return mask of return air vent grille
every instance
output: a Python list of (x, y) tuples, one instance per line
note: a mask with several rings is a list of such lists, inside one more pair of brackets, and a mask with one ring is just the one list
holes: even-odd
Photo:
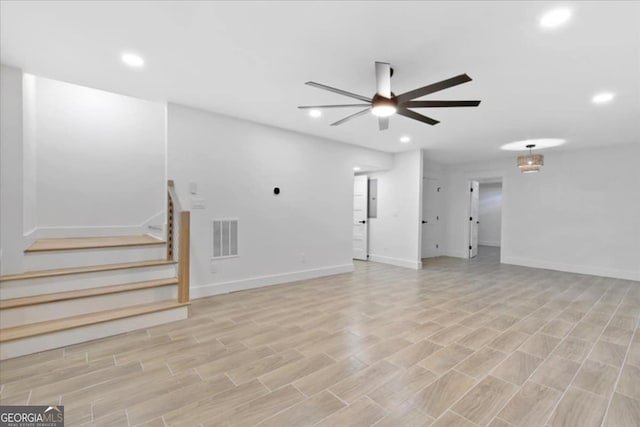
[(221, 258), (234, 257), (238, 256), (238, 219), (214, 219), (212, 222), (212, 258), (217, 259)]

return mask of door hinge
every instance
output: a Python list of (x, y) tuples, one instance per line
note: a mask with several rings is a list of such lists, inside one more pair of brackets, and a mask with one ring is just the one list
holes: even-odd
[(473, 192), (474, 191), (473, 188), (470, 188), (470, 192)]
[(471, 217), (469, 217), (469, 220), (471, 221), (474, 219)]
[(469, 250), (473, 249), (472, 248), (471, 244), (469, 247)]
[(439, 244), (438, 244), (435, 245), (437, 250), (439, 248)]

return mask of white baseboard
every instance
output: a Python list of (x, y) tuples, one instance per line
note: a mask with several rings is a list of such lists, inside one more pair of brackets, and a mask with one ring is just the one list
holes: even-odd
[(421, 258), (423, 259), (434, 258), (441, 256), (443, 256), (442, 255), (441, 251), (437, 250), (439, 251), (433, 251), (426, 253), (422, 254)]
[(480, 241), (479, 240), (478, 245), (481, 246), (500, 247), (500, 241)]
[(469, 251), (442, 250), (440, 255), (442, 256), (446, 256), (451, 257), (468, 259), (469, 257)]
[(551, 261), (514, 257), (504, 257), (500, 260), (504, 264), (508, 264), (536, 268), (546, 269), (565, 272), (623, 279), (628, 280), (640, 281), (640, 271), (613, 269), (594, 266), (589, 266), (569, 264), (559, 263)]
[(215, 295), (244, 290), (251, 289), (303, 280), (332, 275), (352, 272), (354, 268), (352, 264), (340, 265), (292, 272), (280, 274), (263, 276), (217, 283), (208, 284), (203, 286), (192, 287), (190, 290), (191, 298), (195, 299)]
[(377, 262), (407, 268), (418, 270), (422, 269), (422, 261), (414, 261), (408, 260), (389, 257), (380, 255), (370, 254), (369, 257), (369, 261)]

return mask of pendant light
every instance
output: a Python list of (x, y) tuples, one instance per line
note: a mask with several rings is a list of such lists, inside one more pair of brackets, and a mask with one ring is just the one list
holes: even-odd
[(532, 154), (532, 149), (535, 148), (535, 144), (530, 144), (525, 147), (529, 149), (529, 154), (527, 155), (518, 156), (517, 161), (518, 166), (522, 173), (535, 173), (540, 170), (544, 163), (544, 156), (540, 154)]

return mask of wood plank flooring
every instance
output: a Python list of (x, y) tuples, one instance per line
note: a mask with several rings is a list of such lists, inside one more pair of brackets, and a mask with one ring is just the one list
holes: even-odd
[(10, 360), (0, 363), (0, 404), (64, 404), (68, 425), (131, 426), (304, 426), (532, 426), (640, 426), (640, 283), (499, 264), (492, 248), (481, 248), (479, 257), (472, 261), (448, 258), (427, 259), (421, 272), (373, 263), (357, 263), (354, 273), (194, 300), (187, 320)]

